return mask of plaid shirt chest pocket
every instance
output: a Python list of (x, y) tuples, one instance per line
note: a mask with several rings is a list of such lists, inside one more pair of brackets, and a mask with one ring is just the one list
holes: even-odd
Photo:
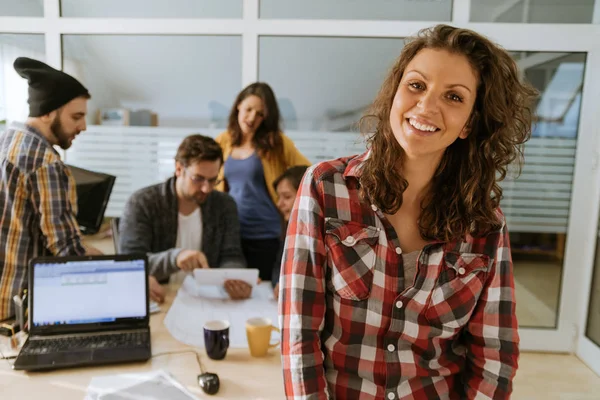
[(354, 222), (331, 218), (327, 218), (326, 222), (325, 243), (327, 250), (327, 260), (330, 267), (331, 275), (330, 283), (333, 289), (341, 298), (351, 300), (363, 300), (369, 298), (373, 277), (373, 270), (375, 266), (377, 255), (377, 248), (380, 230), (375, 227)]
[(432, 326), (439, 327), (446, 333), (452, 334), (464, 326), (468, 321), (477, 303), (483, 289), (486, 280), (490, 262), (489, 256), (483, 254), (446, 252), (435, 284), (432, 290), (428, 306), (425, 311), (425, 316)]

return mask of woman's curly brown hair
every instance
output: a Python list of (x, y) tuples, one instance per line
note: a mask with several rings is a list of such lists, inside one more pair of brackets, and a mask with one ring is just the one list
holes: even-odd
[(408, 39), (398, 59), (385, 80), (368, 113), (362, 118), (360, 126), (363, 131), (372, 133), (367, 140), (371, 153), (363, 167), (360, 181), (362, 198), (379, 206), (384, 213), (394, 214), (400, 207), (408, 183), (396, 166), (404, 158), (404, 152), (395, 138), (390, 125), (390, 112), (393, 100), (406, 67), (419, 51), (425, 48), (440, 49), (466, 56), (478, 77), (476, 100), (467, 125), (470, 133), (466, 139), (456, 141), (447, 148), (432, 180), (429, 192), (422, 201), (419, 227), (422, 239), (447, 241), (462, 238), (468, 235), (481, 236), (501, 227), (496, 211), (503, 192), (498, 182), (505, 178), (508, 166), (516, 160), (519, 173), (523, 158), (521, 147), (531, 136), (532, 107), (537, 91), (531, 86), (520, 81), (517, 65), (505, 50), (475, 32), (446, 25), (438, 25), (419, 32), (418, 36)]

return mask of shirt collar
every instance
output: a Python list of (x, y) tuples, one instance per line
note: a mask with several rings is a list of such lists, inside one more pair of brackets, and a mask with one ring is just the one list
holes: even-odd
[(364, 153), (360, 155), (354, 157), (349, 160), (343, 174), (343, 178), (351, 177), (360, 178), (362, 172), (362, 168), (365, 161), (370, 157), (371, 151), (370, 149)]
[[(349, 159), (343, 174), (344, 178), (351, 177), (358, 179), (362, 176), (362, 168), (365, 162), (371, 156), (371, 148), (364, 153)], [(461, 248), (461, 245), (471, 243), (475, 240), (471, 235), (467, 235), (467, 237), (462, 239), (455, 239), (448, 242), (440, 240), (434, 240), (428, 243), (425, 247), (442, 244), (447, 251), (455, 251), (460, 252)], [(504, 217), (501, 211), (498, 208), (497, 213), (502, 221), (504, 227)]]
[(28, 133), (34, 135), (44, 142), (53, 152), (60, 156), (60, 155), (54, 147), (40, 131), (33, 126), (18, 122), (12, 122), (10, 126), (14, 130)]

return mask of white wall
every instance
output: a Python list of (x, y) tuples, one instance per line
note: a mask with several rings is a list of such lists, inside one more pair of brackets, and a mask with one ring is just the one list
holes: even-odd
[(330, 122), (333, 116), (348, 111), (359, 110), (372, 102), (387, 72), (403, 47), (403, 39), (373, 38), (330, 38), (308, 37), (261, 37), (259, 45), (259, 79), (271, 84), (278, 98), (287, 129), (330, 130), (348, 130), (341, 126), (332, 126)]
[(0, 34), (0, 120), (5, 119), (9, 121), (23, 121), (29, 114), (29, 108), (27, 103), (28, 93), (28, 87), (27, 80), (19, 76), (14, 69), (13, 64), (17, 57), (24, 56), (44, 61), (45, 57), (44, 35), (14, 34)]
[[(233, 99), (241, 87), (241, 38), (209, 36), (155, 36), (67, 35), (63, 37), (65, 71), (72, 73), (88, 86), (93, 97), (89, 107), (92, 116), (99, 107), (126, 107), (134, 109), (148, 108), (158, 113), (160, 126), (223, 126)], [(348, 130), (361, 114), (361, 110), (372, 101), (388, 69), (401, 50), (403, 40), (386, 38), (282, 37), (261, 36), (259, 40), (258, 78), (272, 85), (278, 98), (286, 129), (330, 130)], [(451, 0), (377, 0), (368, 2), (363, 0), (260, 0), (261, 18), (347, 18), (443, 20), (449, 18), (452, 4)], [(168, 2), (161, 0), (111, 0), (100, 2), (93, 0), (62, 0), (62, 15), (108, 17), (122, 16), (153, 17), (159, 16), (176, 17), (189, 13), (190, 17), (208, 15), (227, 16), (241, 10), (241, 0), (175, 0)], [(592, 6), (593, 0), (573, 0), (572, 6), (566, 7), (566, 1), (531, 0), (473, 0), (472, 14), (482, 18), (489, 17), (492, 8), (511, 3), (517, 4), (500, 16), (505, 20), (518, 17), (524, 1), (531, 1), (531, 15), (553, 15), (554, 10), (561, 10), (560, 18), (580, 19)], [(346, 116), (333, 119), (337, 115), (349, 112)]]
[[(29, 110), (27, 102), (27, 81), (19, 76), (14, 70), (13, 65), (15, 59), (20, 56), (26, 56), (44, 61), (46, 57), (44, 35), (0, 33), (0, 120), (17, 121), (22, 121), (28, 116)], [(0, 0), (0, 16), (37, 17), (43, 17), (43, 0)]]
[(64, 35), (64, 60), (73, 60), (78, 66), (78, 70), (73, 64), (65, 63), (64, 69), (81, 79), (91, 92), (92, 100), (89, 107), (90, 115), (94, 115), (98, 107), (141, 109), (149, 109), (159, 114), (159, 125), (164, 126), (223, 126), (233, 99), (241, 88), (241, 38), (237, 36), (182, 36)]
[(102, 58), (97, 57), (93, 52), (94, 48), (87, 43), (86, 40), (76, 40), (80, 37), (67, 36), (63, 36), (63, 70), (76, 78), (86, 86), (91, 93), (92, 97), (88, 103), (88, 120), (93, 123), (95, 117), (95, 113), (98, 108), (105, 108), (116, 107), (120, 105), (119, 100), (115, 92), (115, 84), (111, 78), (111, 71), (104, 67)]
[[(241, 38), (232, 36), (178, 36), (64, 35), (63, 40), (64, 70), (81, 80), (93, 94), (88, 108), (92, 117), (99, 108), (127, 107), (134, 110), (148, 108), (158, 113), (160, 126), (210, 126), (223, 127), (230, 108), (241, 87)], [(332, 116), (351, 110), (360, 110), (372, 101), (387, 71), (400, 52), (403, 44), (403, 39), (365, 38), (261, 37), (260, 42), (259, 79), (271, 84), (278, 98), (286, 128), (290, 129), (343, 130), (358, 116), (330, 122)]]
[(69, 17), (132, 17), (139, 18), (146, 17), (151, 18), (155, 17), (164, 18), (242, 18), (242, 0), (61, 0), (61, 8), (62, 16)]
[[(519, 22), (542, 23), (591, 23), (594, 6), (594, 0), (477, 0), (472, 0), (471, 7), (471, 20), (481, 22)], [(525, 13), (527, 19), (523, 20), (525, 6), (529, 8)]]
[(361, 19), (384, 20), (427, 21), (451, 21), (452, 0), (446, 0), (311, 0), (260, 0), (260, 18), (331, 19)]
[(30, 17), (43, 17), (43, 0), (0, 0), (0, 16), (7, 16)]

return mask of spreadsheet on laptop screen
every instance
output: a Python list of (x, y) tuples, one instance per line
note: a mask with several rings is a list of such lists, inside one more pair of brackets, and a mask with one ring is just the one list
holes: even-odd
[(33, 325), (37, 326), (113, 322), (123, 318), (138, 318), (142, 319), (146, 317), (146, 282), (144, 260), (86, 260), (58, 263), (43, 263), (34, 265), (33, 288)]

